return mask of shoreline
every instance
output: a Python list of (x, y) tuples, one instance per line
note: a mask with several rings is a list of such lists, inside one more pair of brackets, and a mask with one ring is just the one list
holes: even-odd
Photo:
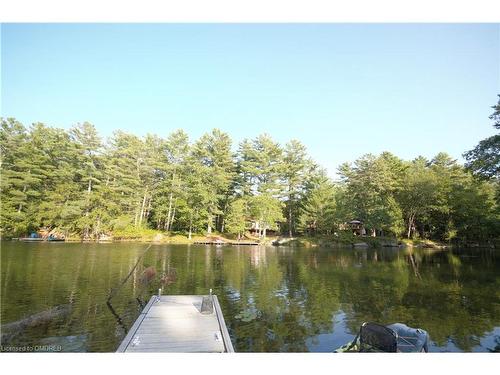
[[(482, 248), (499, 249), (500, 242), (459, 244), (460, 243), (446, 243), (428, 240), (415, 240), (375, 237), (355, 237), (348, 240), (341, 240), (330, 237), (322, 237), (300, 236), (291, 238), (285, 237), (269, 237), (264, 240), (260, 240), (253, 238), (244, 238), (239, 245), (237, 240), (218, 235), (210, 236), (195, 236), (191, 239), (178, 235), (173, 236), (163, 236), (160, 238), (117, 238), (102, 240), (83, 240), (75, 237), (71, 237), (63, 241), (53, 241), (59, 243), (78, 243), (101, 244), (124, 243), (141, 243), (179, 245), (235, 246), (254, 246), (299, 247), (311, 248), (315, 247), (332, 249), (339, 248), (368, 249), (394, 248), (403, 249), (426, 249), (443, 250), (455, 248)], [(0, 238), (0, 240), (7, 241), (32, 242), (16, 238)], [(53, 242), (44, 240), (35, 242)], [(255, 242), (259, 244), (250, 244), (249, 241)]]

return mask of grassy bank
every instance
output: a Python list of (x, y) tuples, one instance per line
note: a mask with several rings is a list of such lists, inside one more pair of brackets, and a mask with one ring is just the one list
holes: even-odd
[[(124, 229), (115, 230), (107, 236), (103, 236), (98, 240), (94, 240), (97, 242), (107, 242), (111, 241), (116, 242), (153, 242), (162, 243), (185, 244), (193, 243), (199, 240), (205, 239), (205, 236), (198, 234), (193, 234), (190, 240), (187, 234), (174, 232), (169, 232), (151, 229), (129, 227)], [(78, 242), (82, 241), (82, 237), (77, 234), (71, 234), (66, 237), (66, 241), (73, 242)]]
[(310, 247), (319, 247), (336, 248), (343, 247), (366, 248), (399, 247), (435, 248), (436, 249), (447, 248), (446, 244), (428, 240), (414, 240), (400, 239), (393, 237), (365, 237), (355, 236), (349, 233), (341, 233), (335, 236), (302, 236), (291, 239), (284, 238), (278, 241), (280, 245)]
[(450, 244), (429, 240), (422, 240), (402, 239), (400, 241), (403, 246), (408, 247), (426, 248), (439, 249), (450, 247)]
[[(210, 234), (198, 233), (193, 233), (190, 239), (187, 233), (181, 232), (170, 232), (144, 228), (127, 227), (123, 229), (116, 229), (107, 236), (101, 237), (97, 242), (151, 242), (160, 243), (183, 244), (192, 244), (199, 241), (215, 240), (230, 241), (234, 241), (238, 239), (235, 235), (225, 234), (214, 232)], [(71, 234), (66, 237), (66, 241), (75, 242), (79, 242), (83, 240), (79, 234)], [(258, 241), (260, 240), (256, 237), (248, 235), (241, 239), (244, 240), (249, 240)], [(269, 237), (264, 240), (260, 241), (263, 244), (271, 244), (273, 238)]]

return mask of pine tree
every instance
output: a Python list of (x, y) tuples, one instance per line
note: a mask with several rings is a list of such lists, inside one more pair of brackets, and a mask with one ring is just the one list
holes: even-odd
[(177, 130), (169, 135), (165, 141), (163, 149), (160, 153), (161, 156), (158, 161), (159, 165), (157, 176), (158, 181), (154, 192), (155, 198), (152, 204), (152, 217), (157, 228), (169, 231), (173, 228), (175, 220), (176, 212), (178, 213), (177, 205), (181, 205), (185, 194), (187, 179), (187, 162), (190, 151), (189, 139), (187, 134), (181, 130)]
[(1, 123), (2, 128), (0, 140), (1, 154), (1, 205), (0, 216), (2, 232), (18, 235), (26, 231), (32, 226), (29, 219), (26, 215), (26, 209), (29, 199), (38, 194), (32, 187), (39, 183), (41, 179), (38, 167), (29, 161), (31, 153), (29, 139), (29, 135), (25, 127), (13, 118), (5, 119), (2, 118)]
[(289, 237), (293, 237), (296, 227), (297, 216), (301, 208), (299, 203), (302, 201), (308, 177), (308, 173), (312, 166), (312, 162), (308, 159), (305, 146), (295, 139), (285, 145), (283, 160), (283, 175), (284, 195), (286, 199), (285, 206), (287, 221), (287, 226)]
[(141, 154), (143, 147), (143, 143), (138, 137), (118, 131), (113, 134), (107, 154), (107, 159), (105, 167), (105, 176), (109, 189), (110, 194), (109, 199), (115, 202), (118, 207), (118, 217), (114, 218), (111, 227), (117, 226), (123, 228), (131, 224), (137, 228), (143, 195), (143, 187), (141, 183), (141, 176), (144, 160)]
[(237, 234), (239, 240), (246, 229), (246, 224), (248, 213), (248, 206), (247, 201), (243, 198), (237, 198), (230, 203), (226, 221), (226, 228), (227, 232), (233, 234)]
[(309, 190), (300, 211), (300, 219), (299, 221), (301, 230), (310, 234), (331, 234), (336, 223), (336, 219), (335, 215), (336, 209), (335, 199), (336, 195), (336, 189), (334, 184), (325, 176), (321, 176)]
[(101, 202), (97, 199), (96, 194), (103, 177), (103, 162), (102, 157), (103, 147), (102, 142), (94, 126), (86, 121), (82, 124), (78, 124), (70, 129), (69, 133), (75, 146), (75, 181), (79, 186), (80, 194), (67, 209), (66, 215), (70, 215), (78, 217), (77, 221), (79, 225), (77, 229), (83, 231), (83, 236), (86, 238), (90, 236), (90, 232), (93, 231), (94, 236), (98, 236), (101, 225), (101, 216), (95, 212)]
[(195, 144), (193, 150), (193, 156), (195, 163), (199, 164), (200, 171), (202, 178), (206, 183), (207, 192), (206, 196), (207, 212), (207, 232), (211, 233), (215, 221), (217, 229), (221, 229), (222, 225), (222, 219), (227, 208), (226, 205), (229, 189), (233, 181), (235, 168), (231, 150), (231, 141), (229, 136), (216, 128), (209, 134), (203, 135)]

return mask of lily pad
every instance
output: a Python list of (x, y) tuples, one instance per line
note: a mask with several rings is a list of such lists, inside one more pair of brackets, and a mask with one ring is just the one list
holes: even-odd
[(250, 309), (247, 309), (243, 310), (235, 316), (235, 318), (240, 320), (243, 322), (249, 322), (254, 320), (258, 317), (258, 313), (255, 311)]

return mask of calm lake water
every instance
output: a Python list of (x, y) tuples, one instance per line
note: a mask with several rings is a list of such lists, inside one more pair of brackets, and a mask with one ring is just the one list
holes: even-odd
[[(164, 288), (165, 294), (207, 294), (211, 287), (218, 296), (235, 350), (239, 352), (329, 352), (353, 338), (363, 321), (374, 321), (386, 324), (400, 322), (427, 330), (431, 339), (430, 351), (472, 351), (477, 352), (500, 351), (500, 251), (479, 249), (438, 251), (392, 249), (368, 250), (272, 247), (226, 247), (167, 245), (154, 245), (142, 256), (149, 244), (102, 244), (1, 242), (1, 323), (6, 324), (59, 305), (71, 305), (71, 311), (41, 326), (24, 329), (1, 344), (6, 345), (62, 345), (63, 351), (111, 352), (115, 350), (152, 294), (163, 284), (160, 279), (163, 273), (176, 280)], [(136, 270), (114, 297), (110, 307), (106, 303), (108, 292), (120, 284), (140, 258)], [(157, 270), (156, 275), (148, 283), (140, 279), (144, 269), (151, 266)]]

